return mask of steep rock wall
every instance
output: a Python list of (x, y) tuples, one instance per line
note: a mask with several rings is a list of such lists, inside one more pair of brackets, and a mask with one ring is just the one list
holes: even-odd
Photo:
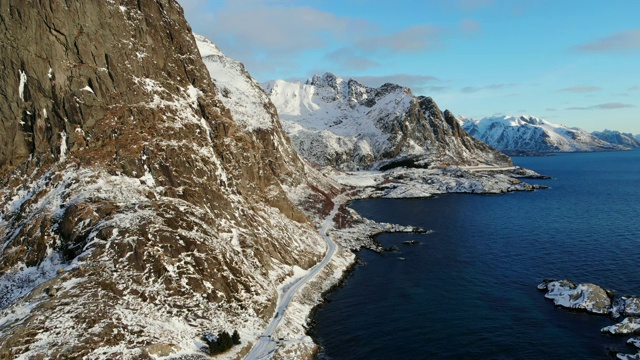
[[(96, 2), (11, 0), (0, 2), (0, 54), (4, 66), (0, 68), (0, 289), (0, 357), (29, 356), (59, 357), (128, 358), (197, 350), (197, 339), (207, 330), (239, 330), (243, 338), (253, 338), (271, 316), (278, 286), (291, 272), (294, 265), (307, 268), (321, 258), (325, 247), (312, 225), (288, 199), (282, 188), (282, 171), (304, 175), (301, 162), (273, 154), (274, 145), (263, 139), (281, 135), (271, 129), (255, 135), (236, 125), (212, 83), (179, 5), (173, 0), (112, 0)], [(300, 185), (305, 176), (290, 177), (286, 186)]]

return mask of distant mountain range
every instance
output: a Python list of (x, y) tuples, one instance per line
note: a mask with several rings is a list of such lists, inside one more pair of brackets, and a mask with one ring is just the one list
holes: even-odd
[(484, 118), (480, 120), (458, 117), (461, 126), (472, 136), (503, 152), (510, 154), (566, 152), (627, 150), (640, 146), (638, 142), (629, 134), (623, 134), (619, 132), (607, 130), (591, 134), (583, 130), (552, 123), (546, 120), (527, 115), (520, 116), (501, 116)]
[(276, 108), (284, 129), (299, 155), (317, 165), (334, 167), (345, 170), (385, 169), (397, 165), (424, 167), (445, 165), (506, 164), (511, 161), (501, 156), (486, 145), (509, 155), (562, 152), (627, 150), (640, 147), (640, 143), (632, 135), (609, 130), (591, 133), (575, 128), (571, 128), (528, 115), (489, 117), (478, 120), (454, 115), (449, 110), (442, 112), (432, 98), (413, 95), (409, 88), (388, 83), (378, 88), (367, 87), (353, 79), (345, 80), (331, 73), (314, 76), (303, 83), (276, 80), (261, 84)]
[(638, 139), (640, 139), (640, 135), (636, 135), (634, 138), (634, 135), (629, 133), (623, 133), (618, 131), (610, 130), (605, 130), (601, 132), (596, 131), (591, 134), (607, 142), (614, 144), (636, 148), (640, 147), (640, 143)]
[(399, 85), (387, 83), (378, 88), (367, 87), (352, 79), (346, 80), (330, 73), (319, 76), (315, 76), (303, 83), (275, 80), (262, 85), (276, 107), (285, 131), (289, 136), (294, 147), (302, 157), (320, 166), (332, 166), (345, 170), (387, 169), (396, 166), (426, 167), (455, 164), (462, 165), (474, 165), (487, 164), (505, 166), (511, 165), (511, 159), (470, 136), (462, 130), (454, 115), (449, 110), (442, 112), (432, 98), (413, 95), (410, 89)]

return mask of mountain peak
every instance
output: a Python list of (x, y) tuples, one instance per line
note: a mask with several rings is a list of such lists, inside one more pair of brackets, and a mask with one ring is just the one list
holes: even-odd
[(549, 123), (542, 119), (538, 118), (530, 115), (522, 115), (518, 117), (520, 120), (526, 123), (533, 125), (544, 125), (542, 124)]
[(329, 72), (321, 76), (315, 76), (305, 84), (274, 82), (264, 85), (277, 109), (285, 129), (289, 134), (293, 144), (302, 156), (319, 165), (332, 165), (346, 170), (381, 168), (387, 168), (397, 162), (420, 162), (418, 166), (427, 167), (433, 164), (472, 164), (481, 163), (510, 164), (510, 159), (470, 137), (463, 132), (451, 112), (445, 118), (433, 99), (428, 97), (414, 97), (408, 88), (392, 83), (386, 83), (378, 88), (369, 88), (353, 79), (345, 81)]
[(328, 86), (334, 88), (339, 84), (343, 82), (342, 78), (330, 72), (326, 72), (322, 75), (314, 75), (306, 81), (306, 84), (315, 86), (320, 87)]

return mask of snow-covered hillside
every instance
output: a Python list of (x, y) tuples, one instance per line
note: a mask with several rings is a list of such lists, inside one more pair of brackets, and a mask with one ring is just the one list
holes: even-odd
[(243, 64), (224, 55), (217, 46), (202, 36), (194, 34), (198, 49), (209, 72), (220, 97), (226, 107), (233, 110), (234, 121), (246, 129), (270, 129), (273, 125), (273, 115), (264, 104), (268, 102), (268, 98), (258, 83), (246, 71)]
[(618, 131), (605, 129), (604, 131), (598, 131), (592, 132), (592, 136), (593, 135), (604, 141), (614, 144), (625, 146), (632, 148), (636, 148), (640, 147), (640, 142), (632, 134), (628, 133), (623, 133)]
[(558, 152), (594, 151), (621, 150), (629, 148), (627, 147), (606, 142), (587, 132), (579, 129), (567, 127), (563, 125), (555, 124), (545, 120), (527, 115), (520, 116), (508, 116), (490, 117), (479, 120), (473, 120), (461, 118), (458, 119), (462, 126), (469, 134), (495, 148), (510, 153), (535, 153)]
[(501, 165), (510, 164), (510, 159), (470, 137), (462, 130), (452, 114), (446, 110), (443, 114), (431, 97), (415, 97), (408, 88), (388, 83), (378, 88), (369, 88), (352, 79), (346, 80), (326, 72), (323, 76), (314, 76), (305, 83), (277, 80), (262, 84), (277, 109), (284, 128), (299, 154), (313, 163), (324, 166), (329, 165), (348, 170), (382, 168), (399, 164), (423, 167), (447, 164), (492, 164)]

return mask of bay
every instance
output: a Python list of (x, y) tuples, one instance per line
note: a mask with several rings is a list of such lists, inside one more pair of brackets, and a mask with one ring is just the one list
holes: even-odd
[[(439, 359), (461, 358), (500, 359), (562, 358), (607, 359), (607, 347), (635, 352), (624, 343), (625, 339), (600, 334), (600, 328), (614, 323), (610, 318), (558, 309), (535, 288), (543, 278), (564, 278), (577, 282), (591, 282), (624, 294), (640, 294), (640, 273), (637, 266), (640, 251), (640, 151), (624, 152), (563, 154), (546, 157), (514, 158), (515, 163), (552, 177), (554, 179), (532, 181), (551, 186), (549, 190), (501, 195), (449, 194), (430, 199), (370, 199), (353, 202), (350, 206), (366, 217), (380, 221), (420, 226), (435, 231), (430, 234), (383, 234), (377, 238), (385, 247), (397, 246), (401, 251), (379, 254), (364, 250), (357, 255), (366, 264), (357, 266), (341, 288), (328, 295), (329, 300), (315, 315), (314, 338), (322, 345), (321, 357), (333, 359)], [(405, 240), (418, 240), (420, 245), (403, 245)]]

